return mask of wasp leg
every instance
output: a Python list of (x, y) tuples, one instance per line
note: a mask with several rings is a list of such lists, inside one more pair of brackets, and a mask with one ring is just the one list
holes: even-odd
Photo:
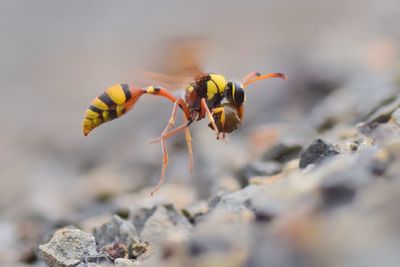
[[(161, 134), (161, 136), (160, 137), (149, 141), (149, 143), (155, 143), (160, 142), (161, 138), (175, 125), (175, 123), (178, 107), (182, 106), (187, 107), (185, 103), (182, 98), (180, 98), (175, 101), (175, 102), (171, 116), (167, 125)], [(186, 118), (186, 116), (184, 113), (184, 117)]]
[(212, 112), (212, 114), (216, 114), (221, 113), (220, 121), (222, 130), (222, 139), (226, 141), (227, 142), (228, 140), (226, 138), (225, 128), (226, 116), (224, 107), (219, 107), (211, 110)]
[(215, 108), (211, 110), (213, 114), (216, 114), (221, 113), (220, 122), (222, 127), (222, 131), (224, 134), (225, 124), (226, 118), (225, 111), (224, 107), (217, 107), (219, 108)]
[(210, 121), (211, 125), (217, 136), (217, 139), (221, 139), (222, 137), (219, 132), (217, 126), (216, 127), (215, 121), (211, 112), (207, 105), (205, 98), (202, 98), (201, 101), (201, 107), (205, 110), (209, 121)]
[[(189, 172), (192, 172), (193, 168), (193, 153), (192, 144), (192, 140), (189, 127), (185, 127), (185, 138), (187, 145), (188, 149), (189, 165)], [(188, 123), (186, 116), (183, 116), (183, 119), (186, 124)]]
[(170, 131), (170, 130), (175, 124), (175, 123), (178, 107), (187, 107), (185, 103), (182, 98), (178, 98), (175, 102), (173, 110), (169, 121), (166, 127), (162, 133), (160, 137), (160, 138), (150, 141), (151, 143), (160, 142), (161, 144), (163, 155), (163, 162), (160, 180), (156, 187), (155, 187), (151, 193), (151, 197), (157, 191), (158, 191), (162, 184), (164, 183), (165, 177), (166, 168), (168, 164), (169, 159), (165, 141), (167, 139), (178, 132), (183, 130), (190, 124), (187, 118), (186, 119), (186, 114), (183, 114), (186, 121), (184, 124)]
[(188, 121), (184, 115), (184, 120), (185, 122), (181, 125), (163, 134), (160, 138), (151, 141), (154, 142), (159, 142), (164, 141), (175, 135), (183, 130), (185, 131), (185, 138), (187, 145), (188, 149), (189, 165), (189, 171), (192, 172), (193, 166), (193, 157), (192, 140), (189, 127), (188, 127), (191, 123), (191, 121)]
[(266, 79), (271, 78), (280, 78), (286, 80), (287, 80), (287, 76), (285, 74), (281, 73), (271, 73), (263, 75), (262, 75), (258, 72), (252, 72), (247, 75), (242, 79), (242, 83), (244, 88), (253, 83), (257, 81)]
[(149, 94), (161, 96), (166, 98), (170, 100), (175, 103), (178, 101), (178, 104), (179, 106), (183, 111), (186, 117), (189, 119), (191, 118), (190, 112), (187, 106), (183, 100), (183, 99), (180, 98), (178, 99), (172, 95), (169, 91), (164, 88), (160, 87), (156, 87), (150, 86), (144, 90), (146, 94)]
[[(151, 193), (151, 197), (157, 191), (158, 191), (162, 184), (164, 183), (165, 177), (166, 168), (168, 164), (169, 159), (167, 149), (165, 143), (165, 139), (164, 137), (170, 128), (174, 126), (177, 113), (177, 111), (180, 102), (184, 102), (183, 101), (180, 97), (180, 99), (176, 100), (174, 106), (171, 116), (168, 123), (166, 127), (162, 133), (160, 138), (156, 140), (158, 141), (159, 140), (161, 144), (163, 156), (163, 162), (160, 180), (156, 187), (155, 187)], [(151, 140), (152, 143), (156, 142), (155, 140)]]
[(169, 159), (168, 154), (165, 143), (163, 139), (161, 139), (160, 142), (161, 142), (163, 157), (163, 162), (161, 174), (160, 179), (156, 187), (151, 191), (150, 195), (153, 197), (154, 193), (158, 191), (165, 180), (165, 176), (166, 168), (168, 164)]
[(191, 121), (188, 121), (180, 126), (167, 132), (157, 140), (161, 143), (163, 155), (163, 163), (161, 175), (159, 182), (157, 185), (150, 194), (151, 194), (152, 197), (154, 193), (157, 192), (165, 180), (165, 174), (166, 168), (168, 164), (169, 159), (168, 154), (165, 143), (165, 140), (180, 132), (181, 131), (185, 130), (191, 123)]

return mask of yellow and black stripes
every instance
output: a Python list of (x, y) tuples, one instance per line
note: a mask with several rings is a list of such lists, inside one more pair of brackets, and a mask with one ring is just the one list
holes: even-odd
[(207, 99), (209, 100), (213, 99), (215, 95), (222, 95), (225, 89), (227, 83), (225, 77), (221, 75), (217, 74), (209, 74), (210, 79), (208, 80), (206, 85), (207, 91)]
[[(138, 99), (144, 94), (150, 94), (165, 97), (174, 103), (177, 99), (170, 93), (166, 89), (158, 87), (150, 86), (143, 89), (141, 88), (131, 88), (125, 84), (117, 84), (110, 87), (103, 93), (92, 101), (88, 109), (87, 110), (83, 120), (83, 132), (86, 137), (93, 129), (106, 122), (120, 117), (133, 108)], [(179, 104), (179, 106), (184, 112), (188, 120), (190, 120), (190, 113), (184, 102)]]
[(92, 130), (103, 123), (117, 118), (125, 114), (128, 108), (128, 104), (132, 98), (132, 92), (127, 84), (117, 84), (110, 87), (103, 93), (92, 101), (91, 104), (87, 110), (83, 120), (83, 132), (85, 136)]
[(242, 84), (238, 82), (234, 81), (232, 82), (228, 82), (227, 84), (227, 88), (225, 92), (225, 95), (229, 103), (236, 105), (238, 107), (242, 105), (245, 100), (245, 92), (244, 92)]

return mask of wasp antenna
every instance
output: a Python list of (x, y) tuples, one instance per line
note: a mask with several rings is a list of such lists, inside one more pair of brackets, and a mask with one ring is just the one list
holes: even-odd
[(280, 78), (286, 80), (288, 79), (286, 75), (282, 73), (272, 73), (261, 75), (257, 72), (252, 72), (254, 73), (251, 73), (244, 78), (243, 85), (244, 88), (251, 84), (252, 83), (262, 80), (272, 78)]

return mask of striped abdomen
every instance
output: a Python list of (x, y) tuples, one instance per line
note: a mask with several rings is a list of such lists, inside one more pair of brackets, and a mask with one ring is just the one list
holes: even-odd
[(145, 93), (145, 91), (141, 89), (132, 89), (126, 84), (117, 84), (110, 87), (102, 94), (93, 100), (90, 105), (85, 114), (83, 121), (83, 132), (85, 136), (91, 131), (98, 126), (106, 122), (117, 118), (121, 116), (131, 109), (139, 97)]

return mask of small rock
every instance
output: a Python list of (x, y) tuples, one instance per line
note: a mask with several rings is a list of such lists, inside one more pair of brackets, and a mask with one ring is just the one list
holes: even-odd
[(203, 201), (184, 209), (182, 209), (182, 214), (193, 224), (195, 224), (197, 218), (207, 213), (209, 209), (207, 202)]
[(130, 211), (130, 219), (133, 223), (135, 227), (137, 230), (138, 234), (141, 234), (145, 224), (149, 217), (151, 217), (154, 213), (156, 209), (156, 206), (151, 206), (153, 207), (137, 207)]
[(396, 97), (388, 97), (390, 98), (384, 100), (379, 107), (370, 114), (368, 116), (367, 123), (384, 123), (390, 120), (391, 116), (393, 118), (392, 114), (400, 107), (400, 98)]
[(280, 163), (284, 163), (293, 159), (297, 158), (301, 152), (302, 146), (297, 144), (289, 145), (283, 143), (279, 143), (275, 145), (270, 149), (263, 155), (263, 159), (267, 161), (276, 161)]
[(370, 123), (362, 123), (358, 125), (358, 130), (363, 134), (368, 137), (372, 139), (375, 144), (379, 144), (391, 139), (399, 138), (400, 136), (400, 128), (397, 124), (393, 123), (381, 123), (374, 122)]
[(374, 175), (379, 176), (383, 176), (388, 168), (389, 166), (394, 160), (387, 149), (383, 148), (379, 150), (373, 155), (373, 156), (371, 160), (370, 166), (369, 168)]
[(208, 204), (210, 209), (211, 209), (211, 213), (216, 211), (220, 212), (221, 211), (230, 213), (234, 213), (239, 215), (243, 214), (247, 214), (251, 209), (251, 205), (250, 198), (254, 195), (261, 191), (261, 187), (254, 185), (249, 185), (243, 189), (236, 192), (224, 195), (213, 199), (213, 203)]
[(149, 255), (145, 255), (150, 251), (150, 245), (146, 242), (137, 242), (139, 243), (131, 244), (128, 248), (128, 258), (131, 259), (137, 260), (138, 259), (143, 259), (147, 257)]
[(109, 222), (104, 224), (98, 228), (95, 228), (93, 232), (99, 249), (100, 249), (106, 246), (113, 245), (116, 243), (121, 242), (127, 246), (133, 243), (137, 243), (139, 239), (135, 228), (131, 222), (121, 219), (119, 216), (115, 215)]
[(173, 205), (167, 205), (160, 205), (156, 206), (154, 212), (147, 220), (144, 225), (143, 230), (141, 234), (142, 239), (150, 243), (150, 245), (160, 245), (162, 240), (163, 240), (170, 234), (177, 232), (188, 233), (192, 228), (192, 226), (187, 219), (176, 211)]
[(391, 121), (395, 123), (400, 126), (400, 108), (397, 108), (391, 115)]
[(102, 251), (103, 251), (113, 259), (122, 258), (128, 258), (128, 248), (124, 243), (120, 242), (117, 242), (112, 245), (102, 247)]
[(320, 189), (321, 191), (322, 201), (322, 205), (323, 207), (328, 209), (343, 205), (348, 203), (352, 201), (356, 194), (355, 188), (352, 187), (347, 184), (343, 184), (337, 183), (339, 184), (323, 184)]
[(280, 188), (276, 187), (271, 189), (267, 188), (263, 188), (261, 192), (251, 197), (251, 209), (253, 212), (255, 217), (254, 220), (258, 223), (266, 223), (271, 222), (275, 218), (284, 213), (289, 209), (291, 203), (294, 201), (290, 195), (290, 188)]
[[(398, 87), (391, 81), (385, 81), (378, 77), (370, 77), (367, 83), (363, 78), (363, 82), (355, 80), (342, 87), (338, 88), (317, 104), (310, 113), (310, 124), (315, 128), (322, 130), (324, 129), (324, 124), (327, 129), (331, 124), (342, 123), (353, 123), (356, 121), (362, 121), (368, 118), (374, 119), (380, 116), (371, 115), (381, 107), (386, 104), (390, 105), (395, 97), (398, 93)], [(386, 84), (386, 86), (380, 86), (377, 84)], [(368, 95), (364, 93), (368, 91)]]
[(274, 175), (278, 173), (282, 170), (282, 165), (279, 163), (272, 161), (265, 162), (263, 161), (254, 161), (248, 164), (247, 164), (239, 170), (238, 175), (238, 179), (240, 183), (243, 187), (248, 185), (251, 178), (255, 176), (267, 176)]
[(135, 263), (128, 259), (120, 258), (119, 258), (114, 261), (115, 266), (120, 267), (131, 267), (138, 266)]
[(97, 255), (95, 239), (93, 235), (82, 231), (78, 229), (70, 229), (64, 228), (55, 232), (55, 233), (51, 240), (46, 244), (39, 246), (39, 250), (40, 256), (48, 265), (55, 267), (65, 267), (74, 266), (86, 260), (87, 258), (96, 256)]
[(299, 166), (301, 167), (299, 168), (304, 168), (308, 166), (310, 164), (316, 164), (327, 158), (334, 156), (339, 154), (339, 152), (333, 148), (333, 146), (327, 143), (320, 139), (317, 139), (301, 154)]

